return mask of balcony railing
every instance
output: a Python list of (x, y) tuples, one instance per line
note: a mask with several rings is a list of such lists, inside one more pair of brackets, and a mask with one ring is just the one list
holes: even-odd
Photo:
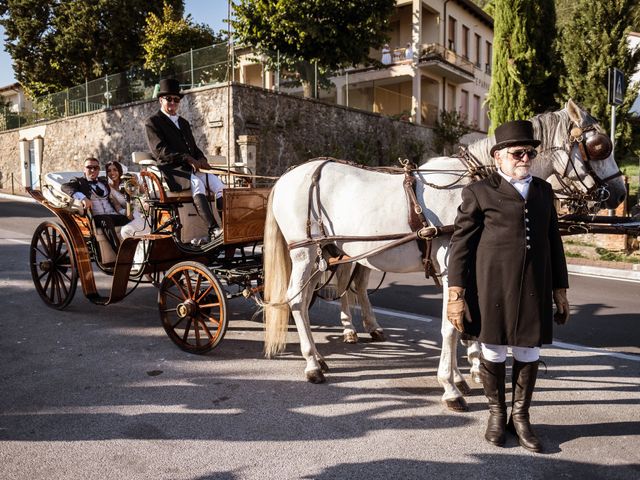
[(474, 63), (455, 53), (454, 51), (447, 49), (442, 45), (434, 43), (426, 44), (421, 45), (420, 62), (432, 60), (441, 60), (457, 67), (464, 71), (474, 75)]

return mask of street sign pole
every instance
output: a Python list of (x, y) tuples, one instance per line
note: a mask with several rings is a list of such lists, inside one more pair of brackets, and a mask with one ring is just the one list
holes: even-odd
[(612, 155), (614, 154), (615, 148), (615, 139), (616, 117), (616, 105), (611, 105), (611, 122), (610, 135), (612, 147)]
[(615, 149), (615, 138), (616, 116), (616, 106), (622, 104), (624, 100), (625, 80), (624, 73), (616, 68), (609, 68), (608, 73), (608, 102), (611, 106), (611, 126), (610, 133), (612, 145), (612, 154)]

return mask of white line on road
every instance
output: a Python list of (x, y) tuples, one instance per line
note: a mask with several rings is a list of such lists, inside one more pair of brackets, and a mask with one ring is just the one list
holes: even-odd
[[(640, 362), (640, 356), (636, 355), (614, 352), (602, 349), (563, 342), (554, 340), (552, 345), (555, 347), (570, 350), (593, 353), (599, 355), (607, 356), (619, 359)], [(375, 307), (373, 310), (376, 314), (379, 314), (412, 320), (426, 323), (430, 323), (434, 321), (442, 321), (441, 319), (433, 317), (427, 317), (409, 313), (382, 308)], [(333, 304), (340, 305), (335, 300)], [(356, 306), (356, 308), (361, 310), (359, 306)]]
[(13, 243), (21, 244), (26, 245), (30, 245), (31, 242), (26, 240), (17, 239), (11, 238), (0, 238), (1, 241), (5, 241)]

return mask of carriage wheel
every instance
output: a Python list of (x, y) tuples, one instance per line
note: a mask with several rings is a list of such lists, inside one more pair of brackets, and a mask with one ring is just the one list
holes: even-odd
[(52, 308), (63, 310), (71, 301), (76, 291), (78, 276), (76, 265), (75, 256), (71, 248), (71, 243), (68, 235), (61, 225), (50, 222), (44, 222), (35, 229), (30, 248), (30, 269), (36, 290), (46, 305)]
[(158, 296), (159, 309), (163, 327), (172, 341), (185, 351), (198, 354), (206, 353), (215, 347), (224, 337), (227, 327), (226, 304), (225, 294), (220, 283), (204, 265), (196, 262), (182, 262), (172, 267), (166, 274), (161, 283)]

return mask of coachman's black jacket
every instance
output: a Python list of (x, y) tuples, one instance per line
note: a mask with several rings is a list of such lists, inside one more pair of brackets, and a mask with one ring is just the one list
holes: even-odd
[(159, 111), (147, 118), (145, 125), (147, 140), (149, 148), (158, 163), (158, 167), (165, 176), (168, 186), (172, 192), (189, 189), (189, 179), (192, 172), (191, 166), (183, 159), (187, 153), (197, 160), (207, 158), (197, 146), (189, 122), (182, 117), (178, 118), (179, 129), (167, 115)]

